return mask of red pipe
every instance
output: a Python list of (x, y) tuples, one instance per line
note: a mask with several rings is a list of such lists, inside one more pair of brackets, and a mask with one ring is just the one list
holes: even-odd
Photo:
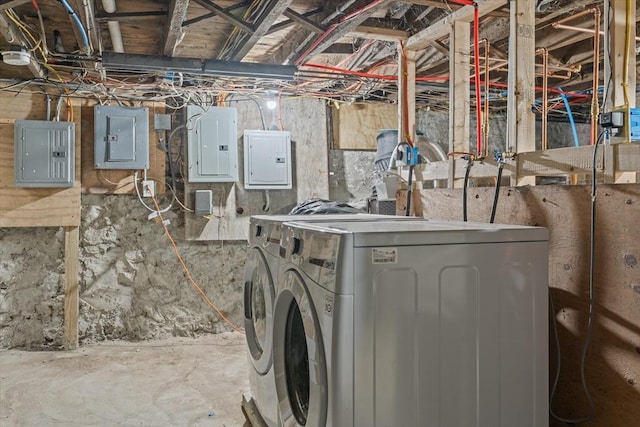
[(482, 147), (483, 142), (482, 137), (482, 115), (480, 79), (480, 75), (479, 46), (480, 42), (479, 35), (479, 13), (477, 3), (474, 8), (474, 58), (475, 78), (476, 104), (476, 112), (477, 116), (476, 121), (477, 147), (477, 155), (481, 156), (483, 152)]

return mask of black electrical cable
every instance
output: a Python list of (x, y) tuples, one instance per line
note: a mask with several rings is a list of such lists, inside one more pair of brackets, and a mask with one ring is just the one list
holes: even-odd
[(414, 166), (410, 164), (409, 171), (408, 183), (407, 200), (405, 214), (405, 216), (410, 216), (411, 205), (412, 193), (412, 179)]
[(555, 414), (552, 408), (553, 401), (557, 387), (561, 370), (561, 354), (555, 309), (551, 293), (549, 293), (552, 318), (552, 324), (556, 347), (557, 359), (557, 367), (555, 376), (550, 395), (549, 406), (550, 413), (553, 418), (559, 421), (571, 424), (576, 424), (588, 422), (595, 417), (595, 407), (586, 383), (585, 370), (586, 357), (592, 336), (594, 319), (595, 314), (594, 309), (595, 304), (594, 299), (594, 286), (595, 264), (596, 260), (595, 251), (596, 225), (596, 211), (597, 177), (596, 165), (598, 149), (604, 135), (608, 134), (609, 129), (607, 129), (599, 135), (594, 148), (592, 167), (591, 218), (590, 255), (589, 278), (589, 309), (586, 335), (580, 358), (580, 374), (582, 387), (589, 404), (589, 414), (585, 417), (577, 419), (569, 419), (563, 418)]
[(493, 203), (490, 219), (490, 223), (494, 223), (500, 191), (502, 175), (504, 164), (504, 162), (500, 161), (499, 162), (497, 180), (495, 188), (495, 191)]
[(463, 208), (463, 221), (467, 222), (467, 201), (468, 195), (467, 197), (468, 185), (469, 177), (471, 168), (473, 164), (473, 160), (469, 157), (466, 159), (468, 160), (464, 177), (463, 190), (463, 202), (462, 200)]

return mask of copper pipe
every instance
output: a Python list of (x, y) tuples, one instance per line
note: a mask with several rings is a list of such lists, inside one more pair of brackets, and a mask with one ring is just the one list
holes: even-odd
[(559, 20), (554, 23), (555, 24), (560, 24), (565, 23), (577, 18), (590, 14), (594, 14), (594, 16), (597, 10), (598, 15), (600, 14), (600, 10), (597, 8), (593, 8), (591, 9), (587, 9), (583, 11), (578, 13)]
[(484, 117), (483, 121), (484, 147), (484, 157), (488, 157), (489, 151), (489, 113), (490, 115), (489, 106), (489, 83), (490, 77), (489, 60), (490, 42), (486, 38), (482, 40), (484, 43), (485, 54), (484, 58), (485, 64), (484, 92), (485, 96), (484, 103)]
[(595, 144), (597, 137), (597, 120), (599, 113), (598, 95), (599, 73), (599, 62), (600, 28), (600, 19), (601, 13), (599, 8), (592, 8), (559, 20), (551, 25), (555, 28), (560, 28), (557, 26), (589, 14), (593, 14), (594, 18), (593, 41), (593, 74), (592, 97), (591, 122), (591, 137), (590, 141), (591, 145)]
[(594, 46), (593, 50), (594, 54), (593, 61), (593, 75), (592, 100), (591, 123), (591, 145), (596, 144), (598, 130), (597, 121), (599, 114), (598, 92), (599, 82), (599, 66), (600, 26), (600, 17), (601, 13), (599, 8), (592, 9), (594, 16), (594, 33), (593, 42)]
[[(558, 29), (563, 29), (586, 33), (595, 34), (595, 30), (591, 29), (573, 26), (564, 25), (562, 24), (561, 24), (556, 23), (552, 24), (553, 28)], [(640, 36), (636, 36), (635, 39), (636, 41), (640, 41)], [(601, 36), (604, 36), (605, 32), (601, 30), (600, 33)]]
[(542, 88), (542, 134), (541, 149), (546, 151), (548, 143), (548, 74), (548, 50), (545, 48), (541, 48), (536, 50), (536, 54), (542, 54), (543, 79)]

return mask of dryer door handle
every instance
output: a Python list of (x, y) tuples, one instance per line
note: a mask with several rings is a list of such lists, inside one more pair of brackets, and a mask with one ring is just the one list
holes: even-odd
[(251, 300), (252, 291), (253, 283), (252, 281), (245, 281), (244, 288), (244, 315), (245, 319), (250, 320), (252, 319)]

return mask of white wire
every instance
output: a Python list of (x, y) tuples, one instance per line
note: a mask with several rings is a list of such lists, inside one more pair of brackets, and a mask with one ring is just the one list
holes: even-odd
[[(134, 173), (133, 177), (134, 185), (136, 192), (138, 198), (140, 202), (145, 208), (151, 212), (158, 213), (164, 213), (170, 210), (172, 206), (175, 199), (175, 195), (173, 195), (172, 199), (169, 205), (165, 208), (159, 211), (155, 209), (148, 206), (143, 200), (139, 190), (137, 182), (138, 182), (138, 172), (137, 169)], [(145, 171), (145, 177), (146, 175), (146, 169)]]

